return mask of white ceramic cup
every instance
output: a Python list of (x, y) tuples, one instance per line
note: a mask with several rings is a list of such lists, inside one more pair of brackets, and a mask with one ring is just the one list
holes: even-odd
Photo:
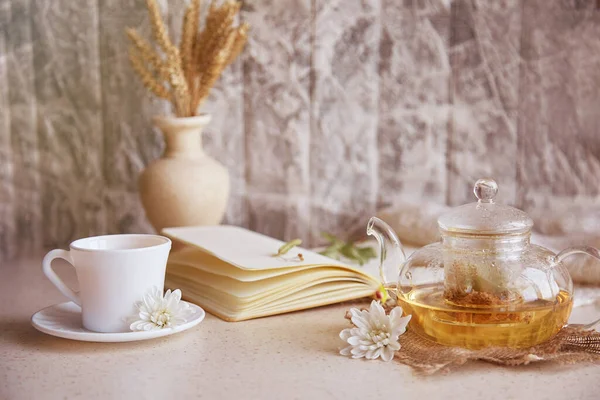
[[(129, 320), (135, 313), (135, 302), (142, 300), (143, 296), (154, 287), (158, 287), (162, 292), (164, 285), (167, 259), (172, 244), (168, 238), (156, 235), (134, 234), (123, 234), (92, 237), (77, 240), (71, 243), (69, 251), (58, 249), (50, 251), (43, 259), (43, 270), (47, 278), (57, 287), (60, 292), (82, 308), (82, 323), (87, 330), (98, 332), (129, 332)], [(80, 292), (75, 292), (64, 283), (52, 269), (51, 262), (57, 258), (63, 258), (75, 267), (80, 288)]]

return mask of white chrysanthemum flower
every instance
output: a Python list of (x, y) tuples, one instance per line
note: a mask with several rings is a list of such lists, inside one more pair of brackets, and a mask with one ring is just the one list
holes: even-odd
[(390, 361), (394, 356), (395, 351), (399, 350), (401, 346), (398, 341), (399, 336), (406, 331), (406, 327), (411, 318), (411, 314), (402, 318), (403, 311), (401, 307), (395, 307), (388, 316), (381, 305), (377, 301), (373, 300), (368, 311), (366, 310), (362, 311), (355, 308), (350, 309), (351, 317), (351, 321), (356, 327), (345, 329), (340, 334), (340, 338), (350, 345), (339, 352), (343, 355), (350, 355), (354, 358), (359, 358), (376, 359), (380, 357), (385, 361)]
[(130, 326), (131, 331), (143, 331), (158, 330), (166, 328), (172, 328), (186, 322), (188, 317), (195, 312), (186, 302), (181, 302), (181, 291), (178, 289), (172, 292), (168, 289), (163, 298), (162, 292), (158, 288), (154, 287), (144, 296), (143, 300), (136, 303), (135, 305), (138, 311), (137, 318)]

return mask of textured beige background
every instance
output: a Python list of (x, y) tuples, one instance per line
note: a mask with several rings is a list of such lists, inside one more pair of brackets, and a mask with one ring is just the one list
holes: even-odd
[[(247, 0), (241, 17), (252, 25), (251, 39), (241, 60), (228, 69), (205, 107), (215, 118), (204, 138), (208, 152), (228, 166), (234, 187), (226, 221), (283, 238), (300, 237), (316, 245), (322, 229), (340, 233), (395, 200), (424, 198), (455, 205), (469, 200), (472, 181), (483, 175), (492, 175), (501, 183), (501, 200), (532, 211), (557, 210), (571, 204), (598, 206), (600, 193), (600, 10), (596, 0), (411, 0)], [(148, 97), (128, 65), (123, 29), (128, 25), (149, 32), (143, 0), (0, 0), (0, 260), (44, 247), (63, 246), (74, 238), (102, 233), (151, 231), (136, 194), (136, 179), (143, 166), (160, 155), (163, 146), (159, 132), (151, 127), (150, 116), (167, 112), (169, 107)], [(161, 1), (173, 35), (178, 32), (185, 0)]]

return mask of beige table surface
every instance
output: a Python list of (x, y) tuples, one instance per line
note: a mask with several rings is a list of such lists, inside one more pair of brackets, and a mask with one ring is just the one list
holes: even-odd
[[(0, 399), (151, 399), (158, 398), (257, 399), (361, 399), (365, 400), (404, 399), (430, 400), (435, 399), (600, 399), (600, 366), (580, 365), (561, 367), (550, 364), (538, 364), (513, 369), (480, 363), (469, 364), (450, 374), (427, 377), (416, 376), (408, 367), (392, 362), (353, 360), (337, 355), (341, 344), (337, 334), (348, 325), (342, 316), (348, 305), (334, 306), (246, 322), (228, 323), (209, 315), (199, 326), (180, 334), (148, 341), (128, 343), (85, 343), (51, 337), (35, 330), (30, 324), (30, 317), (37, 310), (64, 300), (55, 288), (42, 275), (39, 256), (28, 260), (0, 265)], [(581, 322), (600, 312), (597, 306), (586, 306), (574, 310), (573, 322)], [(60, 265), (55, 269), (71, 283), (75, 273), (65, 265)]]

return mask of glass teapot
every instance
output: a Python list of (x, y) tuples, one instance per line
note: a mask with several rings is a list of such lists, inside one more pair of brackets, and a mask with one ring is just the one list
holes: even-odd
[(380, 245), (380, 276), (385, 283), (385, 268), (399, 268), (396, 294), (398, 303), (407, 314), (412, 314), (410, 325), (416, 332), (441, 344), (475, 349), (491, 346), (520, 348), (533, 346), (545, 341), (554, 335), (567, 323), (573, 303), (573, 283), (562, 259), (577, 253), (585, 253), (600, 260), (600, 253), (597, 249), (585, 246), (568, 248), (557, 254), (545, 248), (529, 243), (533, 221), (525, 212), (515, 208), (494, 203), (498, 188), (496, 181), (489, 179), (479, 179), (473, 189), (478, 201), (454, 208), (437, 219), (442, 241), (422, 247), (406, 259), (400, 242), (394, 231), (383, 221), (373, 216), (369, 222), (366, 233), (375, 237)]

